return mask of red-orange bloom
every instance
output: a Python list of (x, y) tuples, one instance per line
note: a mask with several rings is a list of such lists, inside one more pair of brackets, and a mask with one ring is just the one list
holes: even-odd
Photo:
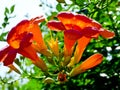
[[(29, 20), (31, 21), (25, 20), (21, 21), (20, 23), (11, 30), (8, 34), (7, 41), (9, 45), (10, 46), (8, 46), (2, 50), (0, 52), (0, 61), (3, 61), (4, 65), (7, 66), (13, 63), (13, 62), (15, 58), (17, 53), (18, 53), (26, 57), (31, 59), (34, 64), (39, 67), (44, 71), (48, 70), (47, 69), (47, 67), (45, 63), (37, 56), (37, 52), (36, 51), (33, 47), (33, 46), (38, 47), (40, 47), (39, 44), (44, 46), (40, 46), (43, 47), (39, 49), (43, 49), (46, 50), (46, 47), (43, 41), (42, 37), (38, 24), (40, 22), (44, 20), (40, 18), (42, 17), (38, 17), (36, 18)], [(33, 41), (37, 43), (34, 45)], [(38, 19), (40, 20), (37, 20)]]
[(65, 42), (64, 49), (65, 49), (64, 52), (65, 56), (70, 56), (72, 53), (72, 48), (77, 40), (78, 40), (78, 46), (76, 50), (77, 50), (76, 53), (80, 52), (79, 53), (79, 58), (77, 57), (75, 58), (78, 58), (77, 62), (79, 61), (83, 52), (85, 48), (89, 42), (91, 38), (96, 38), (100, 35), (106, 38), (110, 38), (114, 37), (114, 32), (112, 32), (108, 30), (103, 29), (101, 25), (97, 22), (96, 21), (91, 19), (84, 15), (80, 14), (74, 14), (70, 12), (62, 12), (58, 14), (57, 17), (59, 21), (55, 21), (53, 20), (48, 22), (48, 24), (47, 24), (50, 29), (57, 31), (64, 31), (64, 44)]
[(44, 42), (43, 37), (42, 39), (42, 34), (40, 30), (40, 28), (38, 24), (39, 23), (45, 19), (41, 16), (39, 17), (37, 17), (30, 20), (24, 20), (22, 21), (13, 28), (9, 33), (7, 39), (7, 41), (10, 45), (11, 46), (15, 48), (19, 48), (20, 46), (20, 42), (23, 37), (26, 33), (31, 32), (33, 35), (32, 42), (32, 46), (39, 52), (43, 54), (48, 56), (49, 54), (47, 50), (47, 47), (45, 43)]

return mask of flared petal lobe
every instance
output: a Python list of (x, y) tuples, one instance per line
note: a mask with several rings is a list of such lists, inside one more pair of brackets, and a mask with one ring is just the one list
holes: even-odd
[[(73, 23), (78, 26), (81, 27), (81, 29), (87, 28), (86, 27), (94, 27), (100, 29), (102, 27), (101, 24), (99, 24), (98, 22), (94, 21), (94, 20), (86, 16), (81, 14), (77, 14), (77, 15), (75, 15), (75, 20), (76, 22)], [(77, 23), (76, 23), (77, 22)]]
[(7, 66), (13, 63), (16, 56), (17, 51), (16, 50), (9, 46), (7, 46), (7, 47), (0, 51), (0, 62), (3, 62), (5, 66)]
[(58, 14), (57, 17), (63, 24), (66, 29), (67, 30), (71, 29), (72, 25), (73, 22), (74, 24), (74, 15), (71, 13), (69, 12), (65, 13), (67, 12), (62, 12)]
[(84, 36), (90, 38), (97, 38), (99, 34), (99, 29), (98, 29), (95, 27), (86, 27), (81, 31)]
[(77, 30), (71, 30), (73, 29), (64, 31), (64, 33), (65, 37), (66, 37), (70, 40), (75, 40), (76, 41), (83, 36), (83, 33)]
[(25, 27), (29, 27), (28, 26), (29, 21), (28, 20), (24, 20), (22, 21), (16, 25), (16, 26), (12, 28), (10, 32), (8, 33), (7, 40), (8, 44), (14, 48), (16, 48), (16, 49), (20, 47), (20, 43), (22, 39), (24, 36), (25, 35), (26, 35), (28, 29)]
[(115, 36), (115, 33), (108, 30), (101, 29), (100, 31), (100, 35), (104, 37), (105, 38), (111, 39), (112, 38)]
[(0, 62), (4, 61), (4, 60), (8, 53), (10, 49), (10, 48), (11, 47), (7, 46), (1, 50), (0, 51)]
[(17, 50), (13, 49), (11, 49), (8, 53), (3, 62), (5, 66), (7, 66), (11, 64), (13, 64), (14, 60), (15, 59), (17, 54)]
[(79, 65), (74, 68), (73, 69), (70, 73), (70, 76), (75, 76), (83, 72), (84, 72), (89, 69), (94, 67), (102, 62), (103, 56), (103, 55), (98, 53), (96, 54), (95, 54), (91, 56), (86, 60)]
[(4, 49), (0, 50), (0, 62), (3, 62), (4, 65), (7, 66), (12, 70), (13, 70), (19, 74), (20, 74), (20, 72), (13, 64), (13, 62), (16, 56), (16, 50), (15, 50), (11, 47), (10, 46), (6, 46)]
[[(80, 27), (80, 29), (84, 29), (86, 27), (95, 27), (99, 29), (102, 27), (99, 23), (91, 19), (84, 15), (80, 14), (74, 14), (70, 12), (63, 12), (59, 13), (57, 17), (63, 24), (67, 30), (68, 30), (72, 28), (73, 29), (75, 29), (79, 30)], [(79, 28), (75, 28), (76, 26), (79, 27)]]
[(61, 23), (63, 22), (55, 21), (49, 21), (47, 24), (48, 28), (52, 29), (50, 30), (58, 31), (62, 31), (66, 30), (63, 24)]

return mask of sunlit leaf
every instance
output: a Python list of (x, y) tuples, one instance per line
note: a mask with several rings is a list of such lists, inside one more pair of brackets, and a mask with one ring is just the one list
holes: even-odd
[(5, 17), (7, 13), (8, 14), (9, 14), (9, 10), (6, 6), (4, 13)]
[(62, 6), (59, 2), (56, 7), (56, 8), (58, 11), (62, 11)]
[(14, 4), (12, 7), (11, 5), (10, 12), (13, 13), (15, 6)]

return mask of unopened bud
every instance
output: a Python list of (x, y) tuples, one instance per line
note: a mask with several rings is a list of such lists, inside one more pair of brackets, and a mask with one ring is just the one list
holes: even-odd
[(49, 84), (53, 83), (54, 81), (55, 80), (49, 77), (47, 77), (44, 81), (44, 83)]

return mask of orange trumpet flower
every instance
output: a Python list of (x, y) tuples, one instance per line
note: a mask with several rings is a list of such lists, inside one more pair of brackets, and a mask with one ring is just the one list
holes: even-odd
[[(30, 21), (28, 20), (24, 20), (22, 21), (13, 28), (12, 29), (8, 34), (7, 41), (9, 45), (10, 46), (8, 46), (2, 50), (0, 52), (0, 61), (2, 61), (6, 67), (7, 66), (8, 66), (12, 64), (15, 58), (17, 53), (18, 53), (32, 60), (33, 63), (37, 66), (43, 70), (41, 71), (45, 71), (47, 70), (47, 66), (46, 65), (38, 56), (36, 50), (40, 51), (42, 54), (42, 52), (47, 55), (49, 54), (47, 50), (47, 48), (42, 38), (42, 35), (39, 28), (38, 23), (44, 20), (42, 17), (37, 17), (35, 18), (30, 20)], [(35, 44), (33, 43), (34, 41), (35, 43)]]
[(44, 41), (42, 37), (42, 34), (40, 30), (40, 28), (38, 24), (39, 23), (45, 20), (44, 19), (41, 15), (40, 17), (37, 17), (30, 20), (24, 20), (22, 21), (13, 28), (9, 33), (7, 39), (7, 41), (10, 45), (11, 46), (15, 48), (19, 48), (20, 47), (20, 43), (21, 39), (26, 33), (31, 32), (33, 35), (32, 41), (32, 45), (36, 51), (40, 52), (40, 53), (45, 55), (48, 56), (51, 54), (48, 52), (46, 44), (45, 45)]
[(80, 59), (82, 54), (89, 42), (90, 42), (91, 38), (96, 38), (100, 35), (104, 37), (105, 38), (111, 38), (115, 36), (114, 32), (112, 32), (108, 30), (103, 29), (101, 25), (102, 24), (100, 24), (94, 20), (91, 20), (93, 19), (87, 17), (87, 16), (80, 14), (74, 14), (70, 12), (60, 12), (57, 16), (57, 17), (59, 21), (52, 20), (47, 23), (48, 27), (52, 30), (59, 31), (63, 31), (64, 33), (64, 55), (66, 63), (68, 63), (70, 59), (74, 47), (73, 47), (77, 40), (78, 42), (78, 43), (75, 53), (74, 57), (75, 57), (77, 63), (78, 63)]

